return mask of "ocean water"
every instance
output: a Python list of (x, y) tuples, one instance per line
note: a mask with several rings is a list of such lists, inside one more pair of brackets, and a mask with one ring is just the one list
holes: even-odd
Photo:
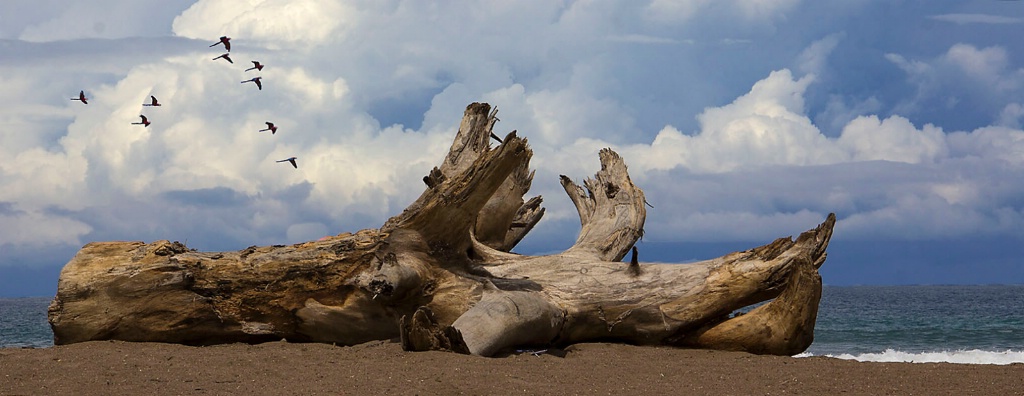
[(1024, 285), (986, 285), (950, 286), (876, 286), (824, 287), (815, 329), (815, 341), (803, 356), (826, 356), (863, 361), (903, 362), (943, 362), (997, 364), (1024, 363)]
[[(993, 285), (989, 286), (854, 286), (846, 287), (824, 286), (815, 331), (815, 340), (806, 353), (797, 356), (827, 356), (864, 361), (907, 362), (946, 362), (976, 364), (999, 364), (1024, 363), (1024, 285)], [(47, 308), (50, 298), (37, 298), (0, 299), (0, 347), (52, 347), (52, 334), (46, 319)]]
[(47, 297), (32, 297), (28, 298), (0, 298), (0, 347), (48, 347), (53, 345), (53, 335), (47, 320), (47, 311), (51, 298)]

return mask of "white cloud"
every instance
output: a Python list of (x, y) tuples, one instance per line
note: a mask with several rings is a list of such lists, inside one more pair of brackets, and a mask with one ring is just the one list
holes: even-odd
[(801, 52), (797, 59), (798, 66), (798, 70), (804, 74), (812, 74), (816, 75), (822, 73), (825, 69), (825, 63), (831, 52), (835, 50), (844, 35), (841, 34), (833, 34), (821, 39), (815, 41)]
[[(119, 0), (99, 0), (87, 2), (54, 2), (50, 5), (46, 2), (15, 0), (4, 1), (6, 7), (12, 7), (3, 20), (4, 24), (24, 25), (17, 37), (22, 40), (36, 42), (93, 38), (111, 39), (146, 36), (158, 36), (167, 34), (170, 30), (171, 17), (186, 7), (180, 2), (172, 2), (149, 0), (123, 1)], [(34, 16), (26, 20), (21, 19), (28, 9), (46, 9), (44, 13), (37, 14), (37, 10), (27, 11)]]
[(698, 172), (726, 172), (744, 168), (783, 164), (804, 165), (834, 163), (847, 159), (847, 154), (830, 144), (804, 113), (803, 93), (813, 80), (812, 75), (795, 80), (790, 71), (783, 69), (754, 84), (750, 91), (726, 106), (706, 109), (698, 118), (702, 130), (694, 136), (686, 135), (670, 126), (662, 130), (650, 145), (633, 146), (627, 149), (627, 158), (638, 158), (630, 162), (644, 169), (670, 169), (679, 165)]
[(959, 68), (968, 76), (998, 91), (1019, 90), (1024, 77), (1024, 70), (1008, 71), (1008, 56), (1006, 50), (1001, 47), (991, 47), (980, 49), (970, 45), (958, 44), (950, 48), (945, 56), (945, 60)]
[(607, 37), (609, 40), (615, 42), (629, 43), (646, 44), (678, 44), (682, 43), (689, 44), (694, 44), (693, 40), (680, 41), (676, 39), (664, 37), (660, 37), (638, 34), (627, 34), (625, 35), (615, 35)]
[[(626, 158), (634, 179), (640, 183), (657, 209), (659, 222), (647, 225), (653, 240), (665, 240), (664, 235), (691, 241), (771, 239), (781, 228), (800, 232), (798, 225), (812, 223), (830, 211), (841, 212), (843, 232), (851, 238), (893, 237), (938, 238), (1003, 232), (1024, 236), (1024, 224), (1015, 223), (1023, 209), (1015, 206), (1015, 194), (1024, 193), (1024, 188), (1007, 188), (999, 181), (1018, 176), (970, 177), (962, 169), (969, 163), (978, 168), (999, 167), (1013, 175), (1024, 175), (1024, 130), (1002, 127), (985, 127), (974, 131), (947, 133), (930, 123), (919, 128), (903, 117), (857, 116), (847, 123), (836, 138), (825, 137), (806, 117), (803, 95), (813, 78), (794, 79), (787, 70), (780, 70), (753, 85), (751, 91), (722, 107), (706, 109), (699, 117), (702, 129), (691, 136), (667, 125), (649, 145), (629, 145), (618, 149)], [(561, 156), (576, 158), (610, 144), (584, 138), (560, 151)]]
[(777, 17), (799, 4), (801, 0), (730, 0), (722, 1), (700, 0), (653, 0), (647, 6), (645, 10), (646, 17), (659, 22), (685, 22), (708, 10), (725, 10), (728, 14), (737, 15), (749, 19), (769, 19)]
[(825, 107), (815, 118), (815, 124), (830, 136), (838, 135), (842, 128), (854, 119), (862, 115), (869, 114), (876, 114), (883, 109), (883, 104), (878, 98), (873, 96), (862, 100), (858, 100), (853, 103), (848, 103), (846, 98), (839, 95), (830, 95)]
[[(0, 59), (0, 125), (0, 197), (2, 222), (39, 225), (23, 235), (2, 234), (7, 245), (74, 244), (95, 239), (188, 239), (199, 248), (233, 249), (249, 245), (290, 242), (377, 225), (409, 204), (423, 189), (421, 178), (444, 157), (466, 104), (483, 100), (499, 107), (498, 135), (517, 128), (534, 148), (534, 194), (544, 195), (548, 213), (536, 234), (550, 240), (572, 235), (579, 221), (556, 180), (559, 173), (580, 180), (598, 170), (597, 150), (611, 146), (621, 153), (652, 204), (647, 239), (680, 241), (763, 240), (806, 229), (831, 211), (839, 211), (843, 235), (930, 238), (989, 232), (1020, 236), (1024, 227), (1015, 181), (1024, 173), (1024, 133), (1021, 129), (1021, 69), (1007, 42), (982, 47), (968, 42), (945, 45), (933, 52), (886, 46), (886, 58), (864, 49), (864, 32), (828, 25), (839, 18), (799, 1), (655, 1), (645, 3), (531, 1), (473, 6), (446, 2), (398, 1), (373, 2), (250, 0), (201, 0), (162, 14), (152, 26), (128, 23), (123, 30), (89, 33), (90, 24), (62, 27), (78, 7), (31, 17), (17, 33), (33, 40), (73, 40), (43, 44), (16, 42), (18, 59)], [(991, 111), (955, 112), (977, 126), (956, 129), (931, 121), (935, 103), (977, 104)], [(837, 65), (868, 56), (909, 80), (910, 92), (879, 70), (857, 70), (857, 76), (838, 75)], [(223, 34), (233, 37), (235, 65), (212, 60), (222, 49), (206, 47)], [(253, 58), (264, 62), (263, 91), (239, 82), (258, 74), (243, 71)], [(81, 88), (93, 99), (88, 106), (67, 100)], [(140, 106), (152, 94), (165, 104), (157, 109)], [(276, 135), (258, 132), (268, 120), (280, 126)], [(129, 124), (145, 113), (154, 124), (147, 128)], [(125, 8), (131, 22), (150, 11)], [(275, 160), (298, 156), (298, 170)], [(876, 9), (860, 4), (846, 9), (869, 14)], [(87, 9), (82, 20), (100, 20), (96, 10)], [(122, 39), (74, 41), (85, 37)]]
[(1008, 103), (1000, 113), (997, 123), (998, 125), (1016, 128), (1021, 128), (1021, 119), (1024, 118), (1024, 105), (1015, 102), (1013, 103)]
[(695, 15), (703, 8), (714, 3), (710, 0), (652, 0), (646, 9), (647, 17), (654, 20), (669, 21), (684, 21), (690, 19)]
[(288, 227), (286, 233), (287, 240), (291, 243), (297, 243), (315, 240), (328, 235), (328, 227), (321, 223), (314, 222), (310, 223), (304, 223), (294, 224)]
[(88, 165), (83, 158), (59, 152), (50, 152), (40, 148), (32, 148), (7, 157), (11, 160), (0, 162), (0, 180), (6, 188), (0, 189), (0, 202), (14, 202), (20, 208), (36, 211), (48, 207), (54, 207), (71, 210), (78, 210), (88, 206), (92, 200), (82, 193), (86, 185), (86, 174)]
[(1024, 23), (1024, 18), (1011, 17), (999, 15), (965, 13), (953, 13), (947, 14), (929, 16), (930, 19), (954, 23), (962, 25), (975, 23), (984, 24), (1015, 24)]
[(946, 137), (952, 150), (957, 156), (979, 158), (1002, 161), (1013, 166), (1024, 166), (1024, 132), (1019, 128), (1012, 128), (992, 126), (981, 128), (970, 133), (962, 132), (951, 133)]
[(920, 61), (912, 61), (907, 59), (901, 55), (893, 53), (887, 53), (885, 58), (895, 64), (910, 75), (917, 75), (929, 72), (931, 69), (928, 64)]
[(4, 226), (0, 228), (0, 247), (11, 246), (45, 247), (56, 245), (82, 245), (81, 238), (93, 229), (89, 225), (63, 216), (52, 215), (37, 211), (26, 211), (28, 212), (0, 213), (0, 221)]
[(344, 36), (361, 18), (354, 8), (343, 2), (331, 0), (199, 0), (173, 20), (173, 30), (175, 34), (190, 38), (215, 40), (222, 35), (237, 36), (232, 45), (246, 45), (244, 40), (256, 40), (274, 48), (283, 48), (290, 45), (316, 45), (339, 35)]
[(5, 39), (17, 39), (26, 27), (35, 25), (50, 19), (54, 17), (53, 9), (58, 9), (60, 5), (65, 4), (60, 0), (9, 0), (0, 3), (0, 38)]
[(931, 125), (926, 125), (919, 131), (907, 119), (897, 116), (881, 120), (875, 115), (855, 118), (843, 129), (842, 134), (837, 140), (837, 144), (853, 155), (851, 159), (860, 161), (881, 160), (911, 163), (929, 163), (946, 155), (948, 151), (942, 130)]
[[(922, 60), (910, 60), (898, 54), (887, 54), (886, 58), (904, 71), (917, 92), (912, 98), (904, 99), (895, 106), (895, 111), (909, 116), (938, 113), (939, 117), (950, 117), (950, 114), (972, 110), (986, 112), (989, 119), (985, 122), (997, 122), (1002, 116), (1001, 112), (1008, 103), (1017, 103), (1024, 92), (1024, 68), (1012, 66), (1006, 49), (1002, 45), (979, 48), (970, 44), (958, 43), (953, 45), (943, 54), (932, 59)], [(983, 125), (975, 124), (970, 127), (978, 127)]]
[(735, 0), (735, 5), (741, 9), (748, 18), (763, 17), (767, 16), (776, 17), (797, 6), (802, 1), (798, 0)]

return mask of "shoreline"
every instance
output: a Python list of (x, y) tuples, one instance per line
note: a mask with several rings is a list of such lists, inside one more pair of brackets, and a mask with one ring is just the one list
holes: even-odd
[(524, 353), (505, 357), (487, 358), (442, 352), (403, 352), (396, 342), (374, 342), (348, 347), (280, 342), (193, 347), (173, 344), (96, 341), (45, 348), (0, 348), (0, 394), (109, 394), (113, 393), (204, 394), (248, 393), (253, 394), (546, 394), (650, 393), (655, 394), (733, 394), (822, 393), (873, 394), (1019, 394), (1024, 391), (1024, 364), (995, 365), (987, 364), (862, 362), (826, 357), (799, 357), (762, 356), (745, 353), (596, 343), (567, 346), (564, 356)]
[[(908, 351), (892, 348), (888, 348), (882, 351), (855, 353), (850, 352), (828, 353), (823, 352), (817, 353), (809, 350), (791, 357), (801, 359), (814, 357), (835, 359), (866, 363), (908, 363), (912, 364), (939, 363), (977, 365), (993, 365), (1002, 366), (1014, 364), (1024, 364), (1024, 350), (1017, 350), (1010, 348), (1001, 350), (983, 349), (949, 349), (929, 351)], [(47, 345), (18, 344), (4, 345), (0, 343), (0, 352), (7, 351), (54, 348), (52, 341), (47, 341)], [(141, 345), (141, 343), (128, 343), (132, 345)], [(282, 340), (276, 342), (288, 342)], [(386, 342), (382, 340), (376, 342)], [(529, 352), (525, 350), (521, 353)]]

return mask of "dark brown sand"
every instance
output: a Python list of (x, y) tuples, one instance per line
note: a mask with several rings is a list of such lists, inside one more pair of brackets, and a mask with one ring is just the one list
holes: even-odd
[(194, 347), (152, 343), (92, 342), (41, 349), (0, 349), (0, 395), (112, 395), (117, 394), (286, 395), (467, 394), (473, 395), (514, 394), (590, 395), (594, 394), (683, 395), (764, 395), (791, 394), (818, 395), (844, 394), (857, 395), (1024, 395), (1024, 363), (1005, 366), (983, 365), (896, 363), (866, 363), (820, 357), (802, 358), (759, 356), (742, 353), (604, 344), (580, 344), (565, 349), (564, 356), (520, 354), (497, 358), (485, 358), (438, 352), (403, 352), (396, 343), (378, 342), (350, 347), (279, 342), (256, 345), (237, 344), (205, 347)]

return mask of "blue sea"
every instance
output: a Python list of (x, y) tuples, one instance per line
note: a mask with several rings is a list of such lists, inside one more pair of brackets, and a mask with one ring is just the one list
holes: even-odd
[[(825, 286), (819, 308), (814, 342), (806, 352), (797, 356), (825, 356), (863, 361), (896, 362), (945, 362), (975, 364), (999, 364), (1024, 363), (1024, 285), (993, 285), (985, 286)], [(52, 347), (52, 336), (47, 321), (47, 308), (50, 298), (30, 298), (0, 299), (0, 347)]]

